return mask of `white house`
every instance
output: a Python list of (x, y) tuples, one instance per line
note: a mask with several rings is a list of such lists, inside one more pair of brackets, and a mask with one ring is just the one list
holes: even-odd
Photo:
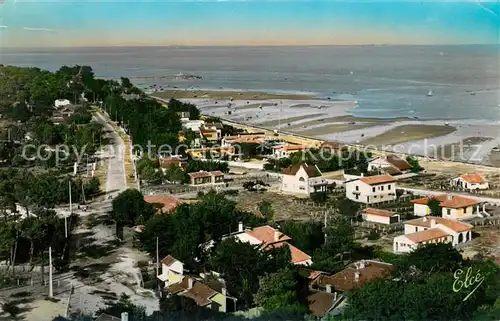
[(244, 229), (243, 224), (239, 222), (238, 232), (229, 235), (235, 237), (242, 242), (249, 243), (255, 245), (259, 245), (262, 250), (273, 248), (279, 248), (285, 246), (289, 248), (291, 255), (291, 262), (296, 265), (311, 265), (312, 261), (310, 256), (287, 242), (292, 239), (291, 238), (270, 226), (262, 226), (251, 229)]
[(322, 178), (322, 174), (316, 165), (309, 165), (305, 163), (291, 165), (284, 169), (283, 172), (281, 186), (281, 191), (286, 192), (309, 195), (315, 192), (326, 192), (328, 182)]
[[(434, 200), (438, 201), (441, 208), (441, 214), (443, 218), (458, 219), (467, 219), (476, 216), (490, 215), (485, 211), (485, 207), (484, 203), (481, 210), (479, 205), (483, 202), (477, 200), (461, 196), (449, 194), (440, 194), (442, 195), (433, 196), (428, 198), (424, 198), (413, 200), (414, 206), (414, 215), (419, 216), (425, 216), (431, 214), (431, 210), (428, 205), (429, 201)], [(475, 206), (477, 210), (473, 210)]]
[(192, 130), (194, 132), (199, 132), (201, 127), (204, 125), (204, 121), (202, 120), (195, 120), (183, 119), (182, 122), (182, 127), (188, 129)]
[(55, 108), (63, 107), (71, 104), (71, 102), (67, 99), (57, 99), (54, 103)]
[(286, 144), (288, 145), (282, 145), (274, 146), (273, 157), (277, 159), (290, 157), (291, 155), (300, 151), (304, 151), (309, 147), (302, 145), (290, 145)]
[(347, 198), (360, 203), (370, 204), (382, 202), (396, 199), (396, 188), (395, 179), (389, 175), (379, 175), (375, 176), (363, 176), (345, 183), (346, 193)]
[(175, 284), (181, 282), (184, 276), (184, 264), (180, 261), (174, 258), (170, 254), (161, 261), (162, 265), (162, 272), (157, 276), (161, 281), (165, 282), (165, 287), (169, 287), (170, 285)]
[(381, 173), (387, 173), (385, 174), (395, 175), (405, 173), (411, 171), (411, 166), (406, 160), (399, 157), (395, 155), (388, 155), (385, 157), (378, 157), (372, 160), (368, 164), (368, 171), (377, 171)]
[(389, 224), (396, 223), (400, 221), (400, 215), (395, 213), (391, 211), (379, 209), (371, 208), (367, 208), (362, 211), (362, 216), (365, 221), (384, 224)]
[(457, 186), (464, 190), (472, 191), (475, 190), (484, 190), (489, 188), (489, 185), (487, 180), (482, 176), (478, 174), (464, 174), (454, 179), (450, 182), (452, 186)]
[(459, 244), (467, 242), (472, 239), (472, 225), (454, 220), (439, 217), (427, 216), (425, 217), (405, 222), (405, 234), (395, 237), (393, 241), (393, 253), (406, 253), (416, 249), (420, 245), (431, 243), (450, 243), (455, 246)]

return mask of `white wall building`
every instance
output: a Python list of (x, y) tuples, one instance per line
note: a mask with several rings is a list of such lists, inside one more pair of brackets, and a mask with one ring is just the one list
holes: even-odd
[(450, 243), (455, 246), (459, 244), (467, 242), (472, 239), (472, 230), (473, 226), (469, 224), (450, 219), (441, 218), (441, 217), (426, 216), (425, 217), (405, 222), (405, 234), (395, 237), (393, 241), (393, 253), (406, 253), (414, 250), (420, 245), (431, 243)]
[(388, 155), (385, 157), (378, 157), (372, 160), (368, 164), (368, 171), (377, 171), (381, 173), (384, 173), (392, 175), (405, 173), (410, 171), (411, 168), (409, 163), (405, 160), (395, 155)]
[(452, 186), (456, 186), (464, 190), (470, 191), (479, 190), (484, 190), (489, 188), (489, 185), (487, 180), (482, 176), (478, 174), (464, 174), (454, 179), (450, 182)]
[(395, 179), (388, 175), (378, 175), (376, 176), (364, 176), (354, 180), (348, 181), (345, 184), (347, 198), (357, 202), (368, 204), (378, 203), (380, 202), (394, 200), (396, 199), (396, 188)]
[(481, 202), (477, 200), (461, 196), (449, 194), (441, 194), (433, 197), (417, 199), (412, 201), (414, 204), (414, 215), (419, 216), (425, 216), (431, 214), (431, 210), (428, 205), (429, 201), (434, 200), (438, 200), (441, 208), (441, 215), (443, 218), (456, 219), (454, 220), (471, 218), (475, 216), (479, 216), (488, 215), (485, 210), (485, 206), (480, 207)]
[(182, 281), (184, 274), (184, 266), (182, 262), (174, 258), (170, 254), (161, 261), (162, 265), (161, 274), (158, 275), (158, 277), (161, 281), (165, 282), (165, 287), (167, 287), (178, 282)]
[(188, 129), (192, 130), (194, 132), (199, 132), (201, 127), (204, 125), (204, 121), (202, 120), (194, 120), (184, 119), (182, 122), (182, 127)]
[(63, 107), (71, 104), (71, 102), (67, 99), (59, 99), (54, 102), (55, 109), (56, 108)]
[(398, 223), (400, 220), (400, 215), (395, 213), (391, 211), (379, 209), (371, 208), (367, 208), (362, 211), (362, 216), (365, 221), (383, 224), (387, 224)]
[(309, 165), (305, 163), (291, 165), (284, 169), (283, 172), (281, 186), (281, 191), (290, 193), (310, 195), (311, 193), (318, 192), (326, 192), (328, 182), (322, 178), (322, 174), (316, 165)]
[(290, 145), (286, 144), (288, 145), (280, 145), (273, 147), (274, 151), (273, 152), (273, 156), (275, 159), (286, 158), (290, 157), (293, 154), (307, 149), (307, 146), (299, 145)]

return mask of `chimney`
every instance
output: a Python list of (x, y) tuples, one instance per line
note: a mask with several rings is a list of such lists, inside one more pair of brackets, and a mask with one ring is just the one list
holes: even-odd
[(337, 301), (337, 292), (334, 292), (334, 296), (333, 300), (334, 302)]
[(361, 173), (361, 177), (364, 177), (364, 173)]
[(128, 321), (128, 314), (127, 312), (123, 312), (122, 314), (121, 312), (121, 321)]
[(434, 228), (436, 224), (436, 220), (435, 219), (431, 219), (430, 222), (430, 227), (433, 228)]
[(277, 230), (275, 230), (274, 233), (274, 239), (275, 241), (279, 241), (280, 236), (280, 232)]
[(328, 293), (332, 293), (331, 285), (330, 284), (326, 284), (326, 292)]
[(360, 273), (357, 271), (354, 273), (354, 280), (355, 282), (359, 282)]
[(365, 262), (366, 261), (362, 260), (359, 262), (358, 269), (364, 269), (365, 267)]
[(447, 194), (447, 200), (451, 201), (453, 197), (452, 194), (448, 193)]
[(193, 279), (189, 277), (188, 278), (188, 289), (191, 289), (193, 286)]
[(222, 295), (226, 296), (227, 294), (227, 290), (224, 286), (221, 290)]
[(425, 216), (424, 216), (422, 220), (424, 222), (426, 222), (428, 218)]
[(243, 222), (239, 222), (238, 225), (238, 232), (243, 232)]

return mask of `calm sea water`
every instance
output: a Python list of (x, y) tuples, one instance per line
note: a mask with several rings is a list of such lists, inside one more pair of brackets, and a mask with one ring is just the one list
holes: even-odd
[[(414, 116), (424, 119), (471, 119), (495, 122), (500, 121), (499, 46), (326, 46), (322, 47), (177, 47), (38, 49), (3, 49), (0, 53), (0, 65), (34, 66), (55, 71), (62, 65), (84, 64), (91, 65), (99, 77), (130, 77), (137, 85), (146, 86), (154, 83), (163, 86), (176, 86), (181, 88), (226, 89), (301, 92), (311, 92), (323, 98), (356, 100), (360, 106), (351, 112), (357, 116), (389, 118), (404, 116)], [(175, 80), (173, 76), (179, 73), (199, 75), (204, 78), (197, 80)], [(167, 77), (160, 79), (143, 79), (150, 76)], [(433, 93), (432, 98), (427, 95), (431, 89)]]

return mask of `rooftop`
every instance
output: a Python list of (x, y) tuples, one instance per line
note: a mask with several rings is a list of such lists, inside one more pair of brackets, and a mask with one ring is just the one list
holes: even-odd
[(399, 157), (391, 154), (392, 155), (387, 155), (386, 158), (387, 162), (388, 162), (394, 166), (399, 170), (402, 171), (409, 170), (411, 167), (409, 163), (406, 160)]
[(306, 163), (301, 163), (299, 164), (295, 164), (291, 165), (283, 170), (283, 174), (288, 175), (296, 175), (297, 172), (302, 168), (304, 169), (308, 176), (309, 177), (318, 177), (322, 175), (320, 171), (317, 167), (316, 165), (309, 165)]
[(440, 206), (448, 208), (461, 208), (470, 206), (482, 203), (481, 202), (473, 199), (461, 196), (448, 194), (443, 194), (439, 195), (426, 198), (422, 198), (411, 201), (416, 204), (427, 205), (429, 201), (434, 199), (440, 201)]
[(439, 238), (448, 236), (449, 234), (446, 232), (438, 228), (434, 228), (430, 229), (408, 234), (403, 235), (408, 238), (410, 240), (416, 243), (419, 243)]
[(478, 184), (482, 184), (486, 183), (486, 181), (483, 176), (482, 176), (479, 174), (464, 174), (460, 176), (461, 179), (469, 183)]
[[(286, 241), (291, 240), (291, 238), (270, 226), (268, 225), (264, 225), (266, 226), (257, 227), (253, 229), (246, 232), (249, 235), (258, 240), (262, 243), (269, 244), (273, 243)], [(275, 240), (276, 235), (279, 237)], [(275, 234), (276, 231), (278, 234)]]
[(390, 183), (395, 181), (395, 180), (392, 176), (388, 175), (377, 175), (373, 176), (366, 176), (359, 178), (359, 180), (369, 185), (374, 185), (386, 183)]
[(373, 215), (385, 217), (391, 217), (397, 214), (391, 211), (379, 209), (371, 208), (367, 208), (363, 210), (363, 213)]
[(418, 226), (430, 228), (431, 226), (431, 221), (434, 220), (437, 224), (441, 224), (457, 232), (461, 232), (470, 230), (474, 227), (468, 223), (460, 222), (455, 220), (443, 218), (441, 217), (428, 216), (416, 219), (404, 222), (406, 224)]
[(172, 264), (176, 262), (181, 262), (170, 255), (167, 255), (162, 261), (163, 264), (167, 266), (171, 266)]
[(144, 201), (150, 204), (159, 204), (162, 206), (159, 210), (163, 213), (165, 213), (173, 211), (181, 204), (181, 201), (175, 197), (167, 194), (163, 194), (159, 195), (148, 195), (144, 196)]
[(334, 294), (322, 291), (318, 291), (312, 290), (307, 298), (308, 300), (308, 307), (312, 315), (316, 317), (322, 317), (326, 315), (333, 307), (336, 298)]

